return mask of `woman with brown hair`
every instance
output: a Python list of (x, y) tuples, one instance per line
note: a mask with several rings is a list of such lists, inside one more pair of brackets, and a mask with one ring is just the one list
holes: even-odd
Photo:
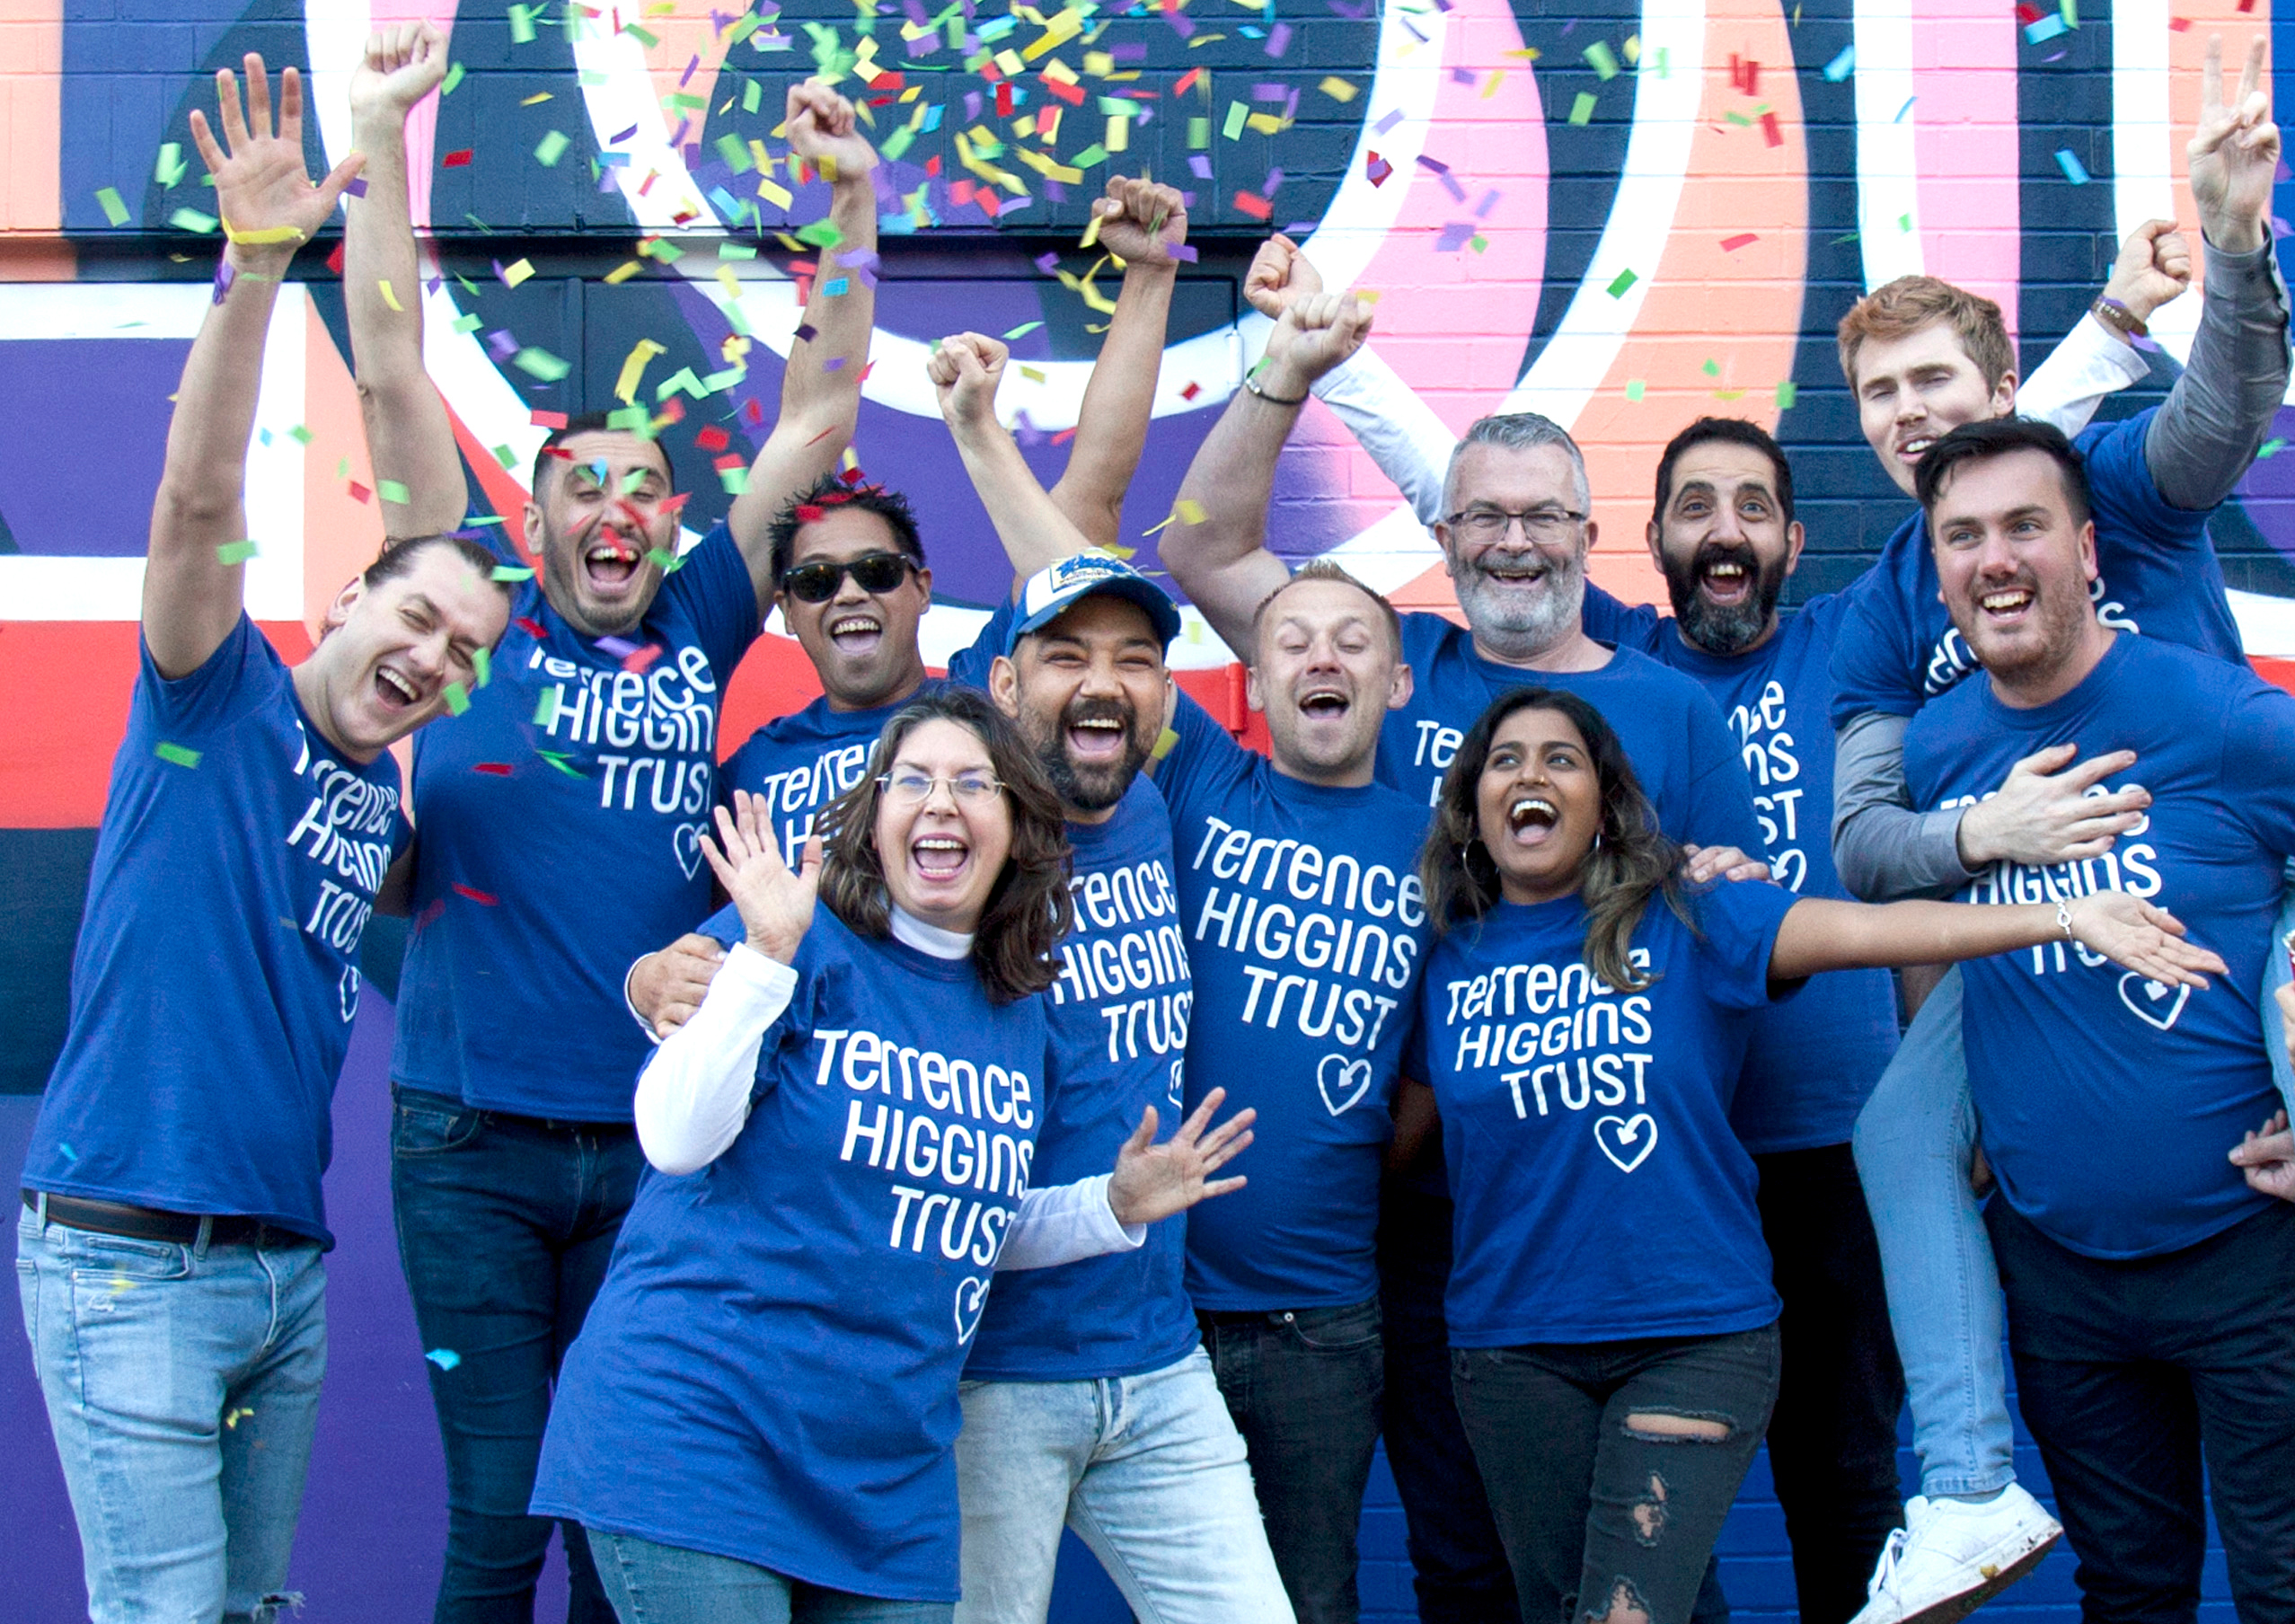
[(537, 1480), (534, 1514), (575, 1518), (587, 1528), (603, 1583), (624, 1624), (784, 1624), (793, 1620), (945, 1620), (957, 1593), (958, 1521), (953, 1448), (963, 1356), (997, 1267), (1040, 1267), (1140, 1244), (1147, 1224), (1241, 1182), (1205, 1178), (1249, 1142), (1248, 1111), (1206, 1136), (1214, 1099), (1160, 1146), (1152, 1109), (1108, 1175), (1046, 1191), (1028, 1188), (1050, 1054), (1041, 1002), (1069, 917), (1069, 854), (1060, 803), (1011, 727), (981, 694), (950, 688), (922, 695), (887, 722), (869, 777), (836, 802), (791, 873), (758, 798), (741, 793), (704, 850), (740, 921), (737, 940), (694, 1017), (664, 1042), (640, 1078), (634, 1115), (651, 1164), (583, 1334), (568, 1355)]
[(1955, 961), (2068, 940), (2162, 982), (2203, 985), (2199, 973), (2224, 968), (2214, 954), (2184, 942), (2174, 917), (2117, 891), (2016, 907), (1911, 901), (1880, 907), (1806, 897), (1761, 882), (1684, 887), (1681, 850), (1661, 834), (1615, 735), (1596, 709), (1569, 693), (1523, 688), (1498, 698), (1465, 737), (1445, 779), (1420, 866), (1437, 940), (1422, 980), (1417, 1074), (1433, 1085), (1456, 1201), (1456, 1259), (1446, 1298), (1455, 1390), (1528, 1621), (1676, 1624), (1688, 1619), (1715, 1539), (1767, 1424), (1779, 1377), (1776, 1296), (1754, 1201), (1756, 1169), (1728, 1125), (1749, 1012), (1812, 974), (1836, 969)]

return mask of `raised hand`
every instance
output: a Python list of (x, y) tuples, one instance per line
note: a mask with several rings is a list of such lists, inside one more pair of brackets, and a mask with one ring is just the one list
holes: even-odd
[(1154, 1143), (1159, 1117), (1152, 1105), (1145, 1108), (1139, 1126), (1122, 1146), (1107, 1191), (1110, 1207), (1120, 1223), (1148, 1224), (1187, 1209), (1200, 1201), (1242, 1187), (1247, 1179), (1240, 1176), (1215, 1180), (1207, 1178), (1249, 1145), (1257, 1111), (1247, 1108), (1211, 1132), (1205, 1133), (1224, 1097), (1224, 1090), (1214, 1088), (1164, 1144)]
[(447, 36), (432, 22), (401, 22), (375, 30), (366, 39), (361, 60), (350, 79), (349, 98), (355, 125), (378, 119), (400, 127), (413, 106), (440, 84), (447, 68)]
[(2269, 241), (2265, 223), (2282, 144), (2263, 83), (2267, 39), (2260, 31), (2250, 41), (2236, 101), (2225, 101), (2220, 35), (2210, 37), (2203, 67), (2202, 107), (2197, 126), (2187, 148), (2191, 185), (2206, 239), (2224, 252), (2249, 252)]
[(2185, 940), (2185, 928), (2174, 915), (2119, 890), (2095, 891), (2073, 903), (2069, 911), (2072, 937), (2087, 948), (2155, 981), (2205, 989), (2205, 973), (2228, 974), (2228, 966), (2215, 953)]
[(995, 426), (994, 402), (1009, 355), (1009, 347), (998, 340), (967, 331), (946, 338), (926, 365), (943, 415), (952, 429), (982, 429)]
[(715, 808), (719, 842), (703, 834), (700, 847), (725, 891), (739, 911), (751, 949), (785, 965), (791, 963), (811, 921), (816, 905), (822, 855), (818, 835), (808, 838), (799, 872), (792, 873), (782, 857), (772, 830), (766, 800), (746, 790), (735, 790), (733, 810)]
[(819, 80), (808, 80), (790, 86), (785, 105), (785, 133), (794, 153), (809, 162), (833, 185), (869, 182), (878, 160), (873, 147), (861, 132), (852, 102)]
[(2123, 242), (2103, 295), (2126, 306), (2139, 321), (2148, 322), (2153, 313), (2187, 290), (2193, 275), (2190, 246), (2171, 220), (2153, 219), (2141, 223)]
[(1253, 308), (1272, 319), (1278, 319), (1292, 303), (1323, 292), (1321, 277), (1294, 241), (1279, 232), (1262, 243), (1248, 269), (1244, 293)]
[(2282, 1108), (2267, 1120), (2259, 1130), (2248, 1131), (2240, 1145), (2229, 1152), (2229, 1160), (2242, 1169), (2247, 1187), (2259, 1193), (2287, 1201), (2295, 1201), (2295, 1134), (2291, 1134), (2289, 1114)]
[(323, 181), (313, 186), (305, 171), (302, 137), (303, 99), (299, 72), (290, 66), (281, 75), (278, 127), (274, 132), (269, 89), (262, 57), (252, 51), (243, 58), (248, 81), (243, 117), (237, 78), (229, 69), (218, 70), (216, 80), (225, 145), (219, 145), (201, 110), (190, 113), (190, 134), (215, 181), (218, 206), (236, 259), (286, 260), (329, 219), (342, 191), (365, 163), (362, 155), (351, 153)]
[(1350, 294), (1320, 293), (1297, 299), (1285, 307), (1267, 346), (1269, 380), (1262, 385), (1269, 393), (1293, 398), (1304, 393), (1310, 384), (1354, 354), (1372, 329), (1371, 307)]
[(1176, 265), (1170, 250), (1185, 243), (1188, 220), (1182, 195), (1177, 189), (1140, 178), (1110, 177), (1106, 196), (1094, 201), (1093, 213), (1099, 222), (1099, 245), (1128, 265)]

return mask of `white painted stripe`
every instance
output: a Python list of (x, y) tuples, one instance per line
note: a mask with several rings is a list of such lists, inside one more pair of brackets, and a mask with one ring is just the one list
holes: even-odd
[[(1527, 374), (1496, 410), (1502, 412), (1538, 411), (1568, 428), (1604, 382), (1637, 317), (1673, 231), (1703, 102), (1706, 16), (1703, 0), (1646, 0), (1633, 123), (1621, 177), (1605, 230), (1584, 279), (1558, 329)], [(1625, 269), (1637, 278), (1620, 297), (1611, 297), (1608, 288)], [(1660, 51), (1664, 53), (1668, 70), (1662, 77), (1655, 68)]]
[[(2170, 30), (2168, 0), (2115, 0), (2112, 16), (2114, 210), (2116, 230), (2123, 240), (2147, 218), (2176, 218), (2177, 199), (2173, 167), (2173, 143), (2181, 137), (2172, 126), (2169, 93)], [(2180, 363), (2186, 362), (2198, 319), (2200, 297), (2188, 294), (2158, 309), (2148, 322), (2150, 335)]]
[(2230, 589), (2227, 595), (2246, 652), (2250, 657), (2295, 658), (2295, 599)]
[(17, 554), (0, 556), (0, 621), (35, 622), (138, 621), (145, 558), (95, 558)]
[(212, 288), (207, 283), (0, 282), (0, 340), (186, 340), (195, 337), (212, 302)]
[(1867, 293), (1901, 276), (1923, 274), (1916, 121), (1918, 110), (1905, 110), (1914, 93), (1913, 0), (1856, 0), (1853, 31), (1859, 247)]
[(304, 551), (305, 447), (284, 430), (302, 423), (305, 408), (309, 306), (305, 287), (291, 281), (280, 288), (265, 344), (257, 423), (270, 430), (269, 444), (253, 437), (248, 449), (244, 490), (248, 535), (260, 549), (244, 569), (245, 607), (257, 620), (301, 621), (304, 616)]

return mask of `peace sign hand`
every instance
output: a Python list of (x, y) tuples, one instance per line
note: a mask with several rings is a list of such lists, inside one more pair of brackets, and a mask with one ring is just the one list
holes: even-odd
[(720, 806), (714, 810), (720, 844), (705, 834), (700, 838), (701, 850), (742, 918), (749, 948), (786, 966), (792, 963), (815, 912), (822, 857), (821, 839), (816, 834), (807, 839), (799, 872), (791, 873), (772, 834), (767, 801), (747, 791), (737, 790), (732, 812)]
[(351, 154), (315, 187), (305, 172), (303, 145), (303, 98), (299, 73), (290, 66), (281, 75), (278, 123), (274, 133), (269, 84), (262, 57), (252, 51), (243, 58), (247, 82), (244, 117), (236, 76), (228, 69), (218, 70), (216, 80), (225, 147), (218, 144), (202, 111), (195, 109), (190, 115), (190, 134), (215, 181), (218, 204), (235, 260), (284, 262), (330, 218), (345, 187), (365, 164), (362, 154)]
[(2225, 102), (2220, 35), (2210, 38), (2202, 72), (2202, 102), (2198, 124), (2187, 148), (2191, 185), (2206, 238), (2223, 252), (2249, 253), (2269, 241), (2265, 223), (2281, 149), (2280, 133), (2272, 119), (2268, 95), (2262, 87), (2267, 40), (2260, 31), (2250, 42), (2235, 102)]

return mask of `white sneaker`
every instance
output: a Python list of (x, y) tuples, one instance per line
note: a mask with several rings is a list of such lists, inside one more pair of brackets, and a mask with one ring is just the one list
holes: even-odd
[(2031, 1571), (2062, 1535), (2061, 1527), (2026, 1489), (2013, 1482), (1997, 1497), (1982, 1503), (1916, 1496), (1906, 1504), (1907, 1526), (1892, 1533), (1868, 1585), (1868, 1602), (1850, 1624), (1954, 1624)]

